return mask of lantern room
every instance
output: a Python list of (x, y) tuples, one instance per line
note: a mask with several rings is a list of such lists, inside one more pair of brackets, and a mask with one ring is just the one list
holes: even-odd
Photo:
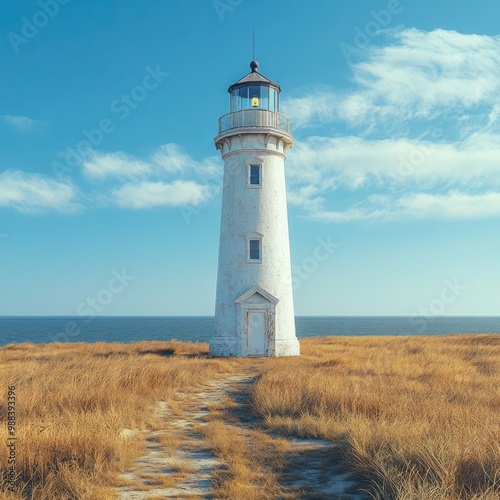
[(228, 91), (231, 95), (230, 108), (231, 113), (246, 109), (258, 109), (276, 112), (279, 112), (279, 100), (280, 86), (265, 77), (258, 72), (259, 65), (257, 61), (250, 62), (251, 73), (229, 87)]
[(266, 128), (274, 128), (289, 133), (289, 118), (279, 112), (279, 95), (281, 91), (281, 87), (258, 72), (259, 64), (255, 60), (250, 63), (251, 72), (229, 87), (230, 99), (230, 112), (219, 119), (219, 134), (232, 131), (234, 129), (253, 127)]

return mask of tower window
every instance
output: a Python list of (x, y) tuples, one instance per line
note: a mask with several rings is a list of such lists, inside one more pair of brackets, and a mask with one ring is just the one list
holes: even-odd
[(248, 184), (251, 186), (255, 186), (256, 187), (261, 186), (261, 165), (250, 165), (249, 168), (249, 180)]
[(262, 254), (262, 240), (260, 239), (250, 239), (248, 240), (249, 244), (249, 260), (254, 261), (261, 261), (262, 257), (261, 252)]

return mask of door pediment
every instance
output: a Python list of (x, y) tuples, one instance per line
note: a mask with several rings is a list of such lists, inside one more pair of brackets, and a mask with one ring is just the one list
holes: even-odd
[(271, 294), (260, 287), (256, 286), (258, 287), (254, 287), (237, 298), (235, 302), (238, 304), (268, 304), (270, 303), (275, 305), (280, 301)]

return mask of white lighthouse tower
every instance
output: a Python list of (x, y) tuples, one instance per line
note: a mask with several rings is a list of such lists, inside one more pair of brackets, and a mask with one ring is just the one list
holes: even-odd
[(250, 65), (252, 72), (229, 87), (230, 99), (230, 112), (219, 119), (219, 133), (215, 139), (215, 145), (221, 152), (224, 163), (224, 173), (214, 335), (210, 343), (210, 354), (217, 356), (299, 356), (300, 349), (295, 330), (285, 178), (285, 165), (286, 151), (292, 147), (294, 139), (290, 133), (289, 119), (279, 112), (280, 86), (258, 72), (258, 62), (252, 61)]

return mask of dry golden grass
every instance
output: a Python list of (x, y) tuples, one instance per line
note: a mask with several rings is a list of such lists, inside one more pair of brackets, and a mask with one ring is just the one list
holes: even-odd
[(178, 432), (172, 432), (170, 433), (157, 436), (158, 441), (161, 445), (165, 452), (170, 456), (174, 455), (179, 446), (181, 442), (181, 439)]
[[(153, 428), (156, 424), (152, 405), (159, 400), (169, 400), (180, 390), (186, 391), (233, 368), (229, 361), (207, 358), (207, 344), (188, 344), (172, 341), (127, 344), (79, 343), (36, 345), (30, 344), (10, 345), (0, 349), (0, 385), (4, 394), (0, 401), (0, 442), (7, 440), (6, 419), (7, 402), (6, 391), (8, 386), (16, 385), (17, 405), (17, 461), (18, 483), (21, 493), (11, 498), (56, 499), (95, 499), (116, 498), (110, 487), (116, 480), (117, 476), (142, 453), (143, 443), (140, 435), (124, 438), (119, 435), (123, 428)], [(7, 460), (7, 446), (0, 446), (0, 495), (7, 498), (5, 477)]]
[[(235, 369), (244, 373), (262, 372), (251, 393), (252, 403), (269, 428), (288, 434), (345, 441), (351, 463), (373, 480), (373, 495), (385, 499), (475, 499), (492, 500), (500, 497), (500, 384), (499, 375), (500, 335), (462, 335), (443, 337), (333, 337), (302, 340), (302, 357), (259, 360), (224, 360), (207, 358), (207, 345), (175, 342), (149, 342), (130, 344), (87, 344), (11, 345), (0, 349), (0, 381), (4, 395), (0, 400), (0, 440), (6, 442), (6, 387), (16, 385), (18, 433), (17, 466), (22, 494), (10, 495), (6, 492), (5, 470), (7, 447), (0, 447), (0, 498), (105, 500), (117, 497), (113, 488), (119, 473), (135, 462), (144, 449), (141, 434), (122, 435), (121, 429), (162, 429), (153, 409), (156, 401), (168, 401), (171, 416), (183, 415), (182, 406), (174, 397)], [(207, 425), (197, 429), (226, 466), (215, 474), (214, 491), (217, 498), (246, 499), (294, 498), (280, 486), (278, 473), (283, 457), (289, 453), (287, 441), (269, 437), (264, 432), (241, 429), (231, 414), (235, 402), (224, 398), (220, 404), (211, 403)], [(151, 483), (172, 487), (191, 469), (180, 462), (174, 474), (150, 476)], [(167, 462), (178, 446), (179, 435), (161, 436)]]
[(173, 488), (178, 485), (179, 481), (183, 477), (176, 474), (163, 474), (159, 472), (153, 473), (141, 473), (139, 476), (143, 482), (142, 483), (134, 482), (130, 485), (135, 490), (141, 490), (145, 491), (158, 488)]
[(172, 469), (173, 470), (177, 473), (183, 476), (187, 476), (193, 472), (193, 465), (191, 462), (184, 460), (174, 459), (169, 461), (169, 464)]
[(333, 337), (302, 340), (302, 354), (300, 358), (271, 360), (262, 366), (263, 374), (254, 386), (252, 397), (254, 406), (270, 428), (289, 434), (330, 439), (342, 439), (349, 443), (351, 463), (363, 471), (373, 480), (375, 496), (385, 499), (498, 499), (500, 495), (500, 381), (499, 373), (500, 351), (500, 335), (459, 335), (443, 337)]
[(238, 499), (259, 500), (285, 499), (293, 497), (280, 484), (276, 471), (279, 467), (282, 455), (287, 449), (286, 443), (281, 439), (274, 439), (259, 431), (248, 431), (244, 434), (241, 429), (216, 418), (200, 429), (214, 452), (226, 466), (215, 472), (213, 479), (213, 498), (234, 500)]

